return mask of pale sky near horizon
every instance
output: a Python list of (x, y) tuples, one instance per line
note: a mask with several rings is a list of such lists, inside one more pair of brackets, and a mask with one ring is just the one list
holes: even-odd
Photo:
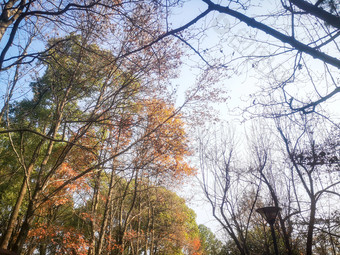
[[(193, 180), (192, 182), (183, 186), (177, 193), (186, 199), (188, 206), (196, 212), (197, 216), (196, 220), (198, 224), (203, 224), (211, 229), (215, 234), (221, 238), (221, 233), (218, 231), (222, 228), (212, 215), (212, 210), (210, 204), (204, 200), (204, 196), (198, 184)], [(185, 24), (206, 9), (206, 5), (201, 1), (193, 0), (185, 3), (183, 7), (175, 10), (171, 20), (173, 28), (179, 27)], [(184, 93), (185, 89), (194, 84), (196, 77), (200, 71), (194, 70), (185, 65), (181, 67), (181, 74), (178, 79), (174, 80), (174, 83), (179, 84), (180, 92)], [(228, 102), (228, 105), (220, 105), (220, 111), (226, 115), (221, 118), (228, 119), (235, 117), (227, 113), (229, 107), (236, 107), (240, 100), (245, 89), (240, 86), (234, 86), (239, 89), (230, 88), (231, 98)], [(236, 84), (235, 80), (230, 78), (229, 84)], [(237, 83), (242, 84), (245, 80), (239, 80)], [(218, 35), (218, 31), (211, 33), (214, 34)], [(194, 54), (190, 57), (197, 58)], [(192, 53), (190, 49), (186, 49), (191, 53)], [(179, 99), (179, 104), (183, 100)]]

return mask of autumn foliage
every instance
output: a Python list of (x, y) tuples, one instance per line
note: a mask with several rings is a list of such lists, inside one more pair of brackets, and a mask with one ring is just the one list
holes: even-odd
[(73, 35), (68, 37), (50, 40), (50, 45), (58, 43), (45, 55), (45, 73), (31, 83), (33, 97), (12, 104), (10, 119), (14, 127), (22, 131), (5, 134), (0, 150), (6, 160), (2, 162), (4, 181), (0, 183), (0, 189), (5, 190), (10, 181), (14, 183), (13, 188), (2, 196), (6, 199), (8, 211), (1, 211), (3, 227), (0, 233), (3, 248), (26, 254), (143, 254), (181, 254), (185, 251), (195, 255), (199, 249), (198, 230), (193, 212), (185, 205), (185, 201), (165, 187), (174, 187), (186, 178), (195, 174), (195, 170), (190, 164), (191, 151), (184, 121), (172, 102), (161, 95), (157, 96), (150, 91), (150, 84), (144, 85), (142, 78), (127, 70), (126, 66), (120, 68), (112, 59), (112, 55), (94, 44), (90, 44), (81, 36)]

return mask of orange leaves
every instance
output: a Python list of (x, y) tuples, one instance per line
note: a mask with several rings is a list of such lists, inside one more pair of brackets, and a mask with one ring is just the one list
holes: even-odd
[(165, 101), (153, 99), (155, 100), (146, 100), (142, 102), (140, 120), (139, 122), (144, 124), (146, 138), (144, 140), (140, 150), (144, 159), (147, 159), (151, 161), (154, 168), (157, 173), (163, 173), (177, 178), (184, 175), (191, 175), (195, 173), (195, 169), (189, 166), (185, 159), (191, 155), (188, 138), (185, 132), (185, 124), (181, 118), (181, 115), (177, 112), (173, 105), (168, 104)]
[(89, 213), (84, 212), (80, 214), (81, 218), (86, 221), (90, 221), (93, 222), (94, 220), (94, 216), (90, 213)]
[[(79, 178), (65, 187), (65, 188), (52, 197), (39, 207), (40, 214), (44, 212), (48, 214), (51, 208), (69, 203), (73, 204), (73, 195), (78, 192), (83, 192), (89, 190), (89, 187), (84, 176), (83, 178)], [(42, 195), (47, 195), (54, 191), (57, 188), (62, 185), (66, 181), (74, 177), (80, 173), (73, 168), (72, 168), (69, 163), (65, 162), (59, 166), (59, 167), (51, 177), (46, 188), (45, 188)]]
[[(57, 187), (64, 183), (65, 181), (70, 179), (78, 175), (80, 172), (73, 168), (69, 163), (65, 162), (57, 169), (57, 170), (53, 177), (51, 179), (51, 183), (49, 186), (49, 188)], [(86, 185), (85, 184), (85, 179), (83, 178), (79, 178), (67, 186), (68, 193), (69, 192), (73, 192), (77, 190), (80, 186), (84, 189), (88, 186)]]
[(101, 141), (102, 137), (92, 130), (88, 130), (86, 134), (79, 139), (76, 138), (78, 145), (74, 146), (71, 151), (67, 158), (68, 163), (75, 169), (79, 171), (85, 169), (83, 168), (87, 168), (97, 160), (97, 156), (96, 156), (98, 152), (102, 147), (102, 145)]
[(114, 240), (110, 237), (108, 238), (106, 238), (106, 244), (107, 242), (106, 250), (110, 251), (119, 250), (121, 254), (122, 252), (123, 254), (123, 250), (122, 246), (116, 243), (115, 240)]
[(60, 255), (65, 254), (70, 254), (74, 253), (78, 255), (87, 255), (88, 251), (89, 244), (86, 240), (85, 236), (76, 229), (71, 227), (56, 226), (56, 225), (49, 226), (46, 224), (36, 224), (29, 232), (29, 236), (34, 242), (38, 244), (43, 243), (47, 241), (50, 245), (55, 246), (56, 254)]
[(138, 233), (134, 230), (132, 229), (126, 232), (124, 238), (126, 239), (124, 240), (130, 241), (135, 238), (136, 238), (137, 234)]
[(195, 255), (199, 255), (203, 254), (201, 252), (201, 242), (199, 238), (197, 237), (195, 237), (191, 242), (191, 248), (190, 246), (192, 253), (190, 254)]

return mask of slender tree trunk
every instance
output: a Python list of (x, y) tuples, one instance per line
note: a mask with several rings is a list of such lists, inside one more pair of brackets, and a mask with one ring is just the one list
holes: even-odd
[[(151, 217), (150, 216), (151, 210), (151, 206), (152, 206), (150, 202), (148, 205), (148, 215), (147, 219), (146, 230), (144, 234), (145, 236), (144, 253), (147, 254), (148, 248), (149, 243), (148, 236), (150, 236)], [(149, 195), (148, 198), (149, 200)]]
[(39, 248), (40, 252), (39, 254), (42, 255), (46, 255), (47, 250), (46, 243), (42, 243)]
[(28, 180), (29, 182), (31, 171), (32, 173), (33, 165), (32, 167), (28, 169), (28, 173), (24, 178), (14, 209), (10, 217), (9, 221), (5, 235), (1, 244), (1, 248), (3, 249), (7, 249), (8, 247), (9, 242), (15, 226), (23, 200), (26, 194)]
[(9, 221), (6, 232), (1, 244), (0, 248), (5, 249), (9, 248), (8, 247), (9, 241), (13, 232), (15, 225), (17, 221), (20, 210), (22, 203), (27, 191), (28, 185), (32, 171), (33, 171), (35, 162), (40, 149), (44, 142), (44, 140), (42, 140), (37, 147), (32, 158), (30, 165), (29, 165), (25, 174), (17, 200), (11, 215)]
[(114, 167), (112, 169), (110, 182), (109, 187), (108, 195), (107, 196), (107, 200), (105, 204), (104, 215), (103, 213), (103, 218), (100, 231), (98, 242), (96, 250), (96, 254), (100, 255), (102, 252), (103, 245), (108, 221), (108, 219), (110, 208), (112, 197), (114, 185), (115, 176), (115, 172)]
[(155, 239), (154, 234), (154, 209), (155, 208), (151, 207), (151, 240), (150, 251), (150, 255), (154, 255), (154, 243)]
[(31, 200), (30, 200), (26, 215), (25, 219), (22, 226), (16, 241), (13, 247), (13, 251), (19, 254), (20, 254), (24, 244), (28, 235), (29, 230), (34, 218), (34, 205), (35, 203)]
[(140, 235), (141, 233), (141, 202), (139, 198), (138, 211), (138, 216), (139, 214), (138, 218), (137, 227), (137, 231), (136, 248), (136, 254), (138, 254), (139, 253), (141, 237)]
[(90, 221), (90, 229), (91, 233), (90, 234), (90, 238), (89, 243), (90, 245), (88, 253), (90, 255), (94, 255), (95, 253), (95, 234), (96, 228), (95, 230), (96, 220), (96, 214), (98, 209), (99, 193), (100, 186), (101, 170), (100, 170), (96, 176), (95, 182), (93, 200), (92, 198), (91, 215), (92, 217)]
[(34, 252), (36, 248), (36, 245), (30, 245), (30, 246), (27, 251), (26, 255), (33, 255)]
[(313, 196), (311, 199), (310, 213), (308, 229), (307, 237), (306, 250), (306, 255), (313, 255), (312, 251), (313, 239), (313, 234), (315, 222), (316, 204), (315, 198)]

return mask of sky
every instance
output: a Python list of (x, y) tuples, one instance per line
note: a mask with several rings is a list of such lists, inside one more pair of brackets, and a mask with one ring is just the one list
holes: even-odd
[[(206, 200), (197, 179), (200, 178), (200, 172), (198, 172), (198, 177), (184, 185), (177, 193), (182, 197), (186, 198), (188, 206), (196, 212), (197, 216), (196, 220), (198, 224), (203, 224), (211, 229), (215, 234), (221, 238), (220, 225), (214, 218), (212, 214), (212, 209), (210, 205)], [(237, 107), (245, 96), (244, 92), (247, 91), (248, 94), (251, 90), (249, 81), (244, 77), (235, 77), (222, 82), (228, 91), (229, 99), (227, 104), (215, 104), (214, 107), (219, 113), (221, 119), (234, 122), (240, 123), (240, 118), (232, 110)], [(184, 59), (184, 65), (180, 67), (181, 75), (172, 82), (179, 86), (178, 99), (177, 104), (180, 105), (183, 103), (185, 90), (194, 85), (201, 71), (194, 67), (195, 63), (202, 61), (188, 48), (189, 57)], [(206, 9), (206, 5), (201, 1), (194, 0), (186, 2), (182, 8), (175, 10), (171, 20), (173, 27), (179, 27), (185, 24)], [(211, 31), (209, 40), (214, 42), (218, 40), (218, 36), (223, 30), (216, 29)], [(218, 15), (208, 17), (216, 20), (222, 18), (222, 22), (228, 22), (228, 20)]]

